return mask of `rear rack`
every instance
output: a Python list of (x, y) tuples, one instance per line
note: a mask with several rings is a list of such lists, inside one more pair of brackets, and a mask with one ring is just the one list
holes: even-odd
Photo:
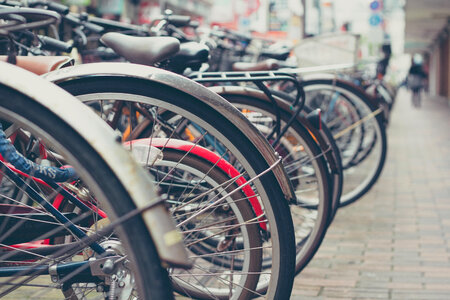
[[(281, 138), (292, 124), (304, 106), (305, 102), (305, 94), (303, 88), (295, 74), (281, 71), (253, 71), (251, 72), (196, 72), (189, 75), (189, 78), (200, 83), (227, 83), (250, 82), (254, 83), (268, 98), (272, 102), (276, 118), (276, 123), (274, 128), (267, 138), (268, 140), (272, 140), (276, 132), (276, 137), (271, 144), (275, 147), (278, 144)], [(291, 117), (284, 127), (281, 129), (281, 117), (280, 110), (270, 90), (264, 82), (268, 81), (270, 82), (279, 81), (287, 81), (293, 84), (297, 91), (295, 99), (291, 104), (292, 111), (295, 110)]]
[(304, 105), (303, 89), (300, 84), (298, 79), (294, 73), (289, 73), (281, 71), (253, 71), (251, 72), (197, 72), (190, 74), (189, 78), (197, 82), (202, 83), (236, 82), (252, 82), (259, 87), (257, 82), (261, 83), (265, 81), (288, 81), (294, 84), (296, 88), (297, 92), (293, 106), (297, 106), (301, 98), (303, 100), (300, 106)]

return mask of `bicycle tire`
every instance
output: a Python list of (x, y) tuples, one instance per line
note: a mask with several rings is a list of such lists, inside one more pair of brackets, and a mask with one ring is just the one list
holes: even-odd
[[(240, 190), (229, 196), (229, 200), (223, 211), (218, 208), (213, 212), (214, 216), (206, 216), (211, 219), (212, 232), (208, 238), (208, 221), (201, 220), (202, 229), (194, 234), (192, 226), (187, 228), (192, 241), (188, 249), (194, 254), (191, 259), (195, 258), (210, 262), (211, 268), (218, 267), (240, 269), (253, 275), (246, 278), (240, 285), (244, 291), (239, 298), (245, 299), (252, 296), (251, 291), (256, 289), (262, 265), (262, 244), (258, 224), (255, 220), (255, 214), (246, 195)], [(205, 188), (206, 183), (219, 186), (230, 181), (231, 177), (213, 163), (199, 156), (182, 151), (165, 148), (163, 152), (163, 158), (150, 167), (150, 172), (154, 175), (155, 183), (160, 184), (159, 180), (162, 176), (165, 182), (171, 181), (173, 176), (180, 177), (196, 182), (200, 180), (202, 184), (201, 189)], [(220, 240), (214, 230), (214, 225), (217, 226), (217, 220), (233, 215), (241, 221), (237, 224), (233, 223), (229, 225), (235, 245), (234, 249), (235, 253), (230, 257), (224, 255), (211, 256), (221, 244), (232, 242), (225, 232)], [(175, 291), (185, 296), (201, 299), (230, 299), (229, 290), (221, 295), (214, 293), (214, 297), (206, 297), (195, 288), (196, 283), (184, 284), (184, 281), (189, 281), (189, 277), (178, 281), (175, 276), (173, 286)], [(222, 193), (230, 193), (238, 187), (235, 183), (227, 183)], [(241, 258), (238, 251), (242, 249), (242, 256), (248, 255), (249, 262)], [(236, 232), (236, 227), (239, 223), (242, 228), (240, 232)], [(166, 167), (170, 170), (171, 175), (166, 177)], [(242, 240), (238, 240), (238, 234), (245, 234)], [(193, 191), (189, 189), (190, 198), (195, 195)], [(163, 190), (170, 189), (172, 185), (166, 185)], [(179, 203), (183, 203), (180, 196), (176, 198)], [(220, 231), (226, 230), (221, 225)], [(196, 243), (195, 237), (201, 241)], [(176, 213), (173, 217), (177, 220)], [(208, 196), (205, 200), (212, 197)]]
[[(306, 98), (307, 107), (308, 106), (315, 109), (321, 108), (322, 118), (329, 129), (334, 133), (343, 131), (351, 125), (358, 122), (362, 117), (360, 111), (356, 109), (354, 101), (346, 94), (337, 92), (335, 90), (319, 89), (308, 91)], [(365, 130), (364, 123), (363, 125), (348, 131), (340, 137), (335, 139), (335, 142), (340, 150), (343, 169), (351, 167), (352, 163), (357, 157), (364, 139)]]
[[(327, 126), (325, 122), (321, 119), (321, 125), (320, 134), (322, 139), (318, 138), (317, 141), (321, 151), (326, 153), (325, 157), (326, 159), (330, 174), (330, 177), (332, 181), (332, 206), (329, 223), (331, 224), (340, 206), (342, 192), (343, 190), (344, 178), (342, 162), (340, 151), (334, 139), (330, 129)], [(311, 109), (305, 105), (304, 109), (306, 113), (311, 112)]]
[[(7, 120), (12, 123), (16, 122), (37, 136), (42, 137), (60, 152), (67, 155), (67, 160), (75, 168), (88, 186), (95, 191), (98, 200), (107, 205), (108, 211), (113, 220), (136, 209), (136, 205), (133, 201), (129, 193), (122, 183), (120, 176), (116, 175), (111, 161), (106, 160), (86, 139), (78, 130), (48, 108), (19, 91), (13, 89), (4, 85), (0, 85), (0, 112), (2, 120)], [(162, 266), (155, 245), (143, 220), (141, 214), (128, 219), (125, 223), (121, 224), (123, 228), (119, 230), (121, 241), (126, 247), (127, 253), (134, 261), (133, 267), (139, 287), (139, 294), (146, 299), (172, 299), (172, 293), (166, 270)], [(51, 97), (58, 96), (63, 100), (67, 99), (73, 102), (67, 102), (66, 116), (72, 114), (79, 117), (83, 112), (87, 112), (89, 117), (96, 117), (83, 107), (79, 110), (69, 110), (70, 108), (79, 107), (76, 100), (69, 95), (53, 87), (55, 94)], [(49, 85), (44, 80), (34, 77), (22, 71), (24, 79), (35, 79), (43, 86)], [(105, 130), (104, 135), (114, 141), (114, 134), (109, 130)], [(92, 120), (92, 124), (104, 125), (96, 120)], [(139, 235), (141, 239), (129, 238), (133, 235)], [(150, 196), (156, 197), (152, 190), (148, 190)], [(48, 299), (49, 294), (45, 293), (41, 297)], [(8, 287), (3, 281), (3, 289)], [(9, 289), (1, 291), (6, 293)], [(32, 299), (37, 299), (36, 294)], [(2, 173), (7, 171), (3, 168)], [(126, 230), (128, 235), (123, 234)], [(10, 251), (7, 256), (11, 256)]]
[[(307, 179), (304, 181), (312, 181), (317, 180), (318, 192), (317, 201), (314, 194), (314, 205), (308, 205), (309, 201), (302, 209), (302, 197), (299, 196), (297, 205), (291, 205), (291, 214), (293, 214), (294, 228), (300, 235), (300, 231), (304, 236), (296, 235), (297, 252), (296, 259), (296, 274), (300, 273), (309, 262), (317, 251), (325, 235), (329, 223), (331, 212), (331, 191), (330, 180), (327, 167), (322, 152), (315, 142), (306, 128), (297, 119), (291, 126), (286, 134), (287, 140), (296, 139), (291, 147), (304, 147), (304, 151), (305, 157), (308, 157), (308, 168), (311, 164), (317, 179)], [(273, 105), (269, 102), (247, 95), (221, 94), (225, 99), (243, 111), (248, 116), (258, 129), (263, 130), (263, 124), (267, 121), (266, 118), (270, 118), (272, 121), (276, 119), (273, 109)], [(311, 211), (317, 211), (317, 218), (306, 223), (314, 223), (314, 228), (306, 234), (307, 228), (302, 227), (302, 223), (296, 223), (303, 219), (305, 215), (312, 214)], [(283, 128), (283, 123), (287, 122), (291, 117), (291, 113), (281, 109), (280, 114)], [(274, 148), (281, 156), (287, 157), (292, 154), (289, 150), (283, 151), (281, 146)], [(252, 119), (251, 114), (256, 113), (262, 113), (261, 118), (265, 122), (258, 123), (258, 117)], [(288, 174), (290, 174), (289, 167), (285, 162)], [(266, 135), (270, 133), (271, 128), (267, 128)], [(301, 183), (296, 185), (298, 189), (302, 185)], [(300, 189), (295, 193), (303, 191)]]
[[(307, 128), (308, 132), (311, 134), (324, 155), (329, 171), (332, 182), (332, 205), (329, 223), (331, 224), (340, 206), (340, 201), (343, 188), (344, 178), (342, 160), (339, 149), (332, 135), (331, 131), (327, 126), (324, 120), (320, 117), (320, 129), (318, 130), (311, 126)], [(287, 114), (293, 113), (285, 107), (289, 107), (289, 103), (292, 103), (296, 100), (291, 95), (281, 91), (275, 90), (271, 90), (271, 93), (276, 96), (275, 100), (277, 101), (279, 107), (284, 109)], [(313, 110), (307, 106), (304, 106), (303, 111), (307, 114), (311, 113)], [(286, 101), (288, 105), (282, 105), (280, 101)], [(303, 123), (307, 126), (307, 122)]]
[[(371, 152), (371, 162), (366, 158), (370, 155), (364, 155), (365, 159), (358, 162), (358, 164), (351, 166), (344, 171), (344, 191), (341, 200), (341, 206), (345, 206), (354, 202), (367, 193), (376, 182), (380, 175), (385, 163), (387, 151), (387, 141), (383, 116), (379, 108), (364, 91), (347, 82), (341, 80), (325, 79), (319, 79), (315, 80), (311, 80), (301, 81), (306, 93), (312, 90), (326, 90), (337, 91), (348, 96), (353, 102), (357, 108), (361, 113), (362, 118), (369, 116), (369, 121), (365, 122), (364, 126), (372, 128), (376, 135), (376, 144), (367, 151)], [(363, 179), (360, 178), (351, 180), (351, 171), (357, 170), (364, 163), (369, 164), (368, 171)], [(356, 187), (350, 186), (348, 182), (355, 182)], [(365, 141), (365, 144), (369, 144), (373, 141)], [(361, 146), (359, 151), (364, 150)], [(361, 183), (358, 186), (357, 182)]]

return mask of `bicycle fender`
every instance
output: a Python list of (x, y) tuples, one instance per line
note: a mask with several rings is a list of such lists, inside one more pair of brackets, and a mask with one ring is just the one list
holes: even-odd
[[(175, 229), (175, 225), (166, 208), (164, 202), (160, 202), (153, 187), (148, 173), (143, 170), (133, 159), (130, 153), (124, 149), (113, 130), (92, 111), (86, 105), (80, 105), (80, 101), (68, 93), (40, 77), (11, 64), (0, 62), (1, 69), (0, 76), (0, 83), (23, 94), (40, 104), (59, 117), (83, 137), (108, 164), (132, 198), (137, 208), (146, 207), (154, 201), (155, 205), (143, 213), (143, 219), (154, 242), (160, 257), (165, 262), (178, 266), (190, 267), (192, 263), (188, 261), (187, 253), (183, 243), (181, 234)], [(84, 171), (81, 175), (87, 178), (91, 175)], [(101, 190), (94, 190), (94, 194), (102, 194)], [(117, 161), (123, 162), (118, 165)]]
[[(215, 93), (209, 90), (205, 87), (180, 75), (164, 70), (153, 67), (128, 63), (93, 63), (64, 68), (46, 74), (42, 76), (51, 82), (58, 83), (85, 77), (100, 76), (118, 76), (138, 78), (151, 81), (162, 84), (194, 97), (200, 101), (205, 105), (212, 107), (223, 115), (245, 134), (260, 152), (270, 166), (274, 165), (279, 160), (279, 156), (267, 142), (260, 132), (232, 105)], [(272, 170), (283, 192), (285, 198), (289, 201), (296, 198), (288, 177), (282, 164), (277, 164)]]
[[(262, 91), (253, 88), (234, 86), (218, 86), (216, 87), (210, 87), (209, 89), (224, 97), (227, 95), (247, 96), (259, 99), (268, 103), (272, 103), (270, 99)], [(319, 137), (320, 126), (314, 126), (308, 118), (301, 114), (300, 114), (295, 118), (306, 127), (313, 138), (317, 140)], [(275, 100), (278, 107), (283, 111), (290, 113), (294, 111), (290, 102), (276, 95), (271, 95)]]
[(372, 109), (375, 109), (379, 106), (375, 98), (367, 93), (365, 90), (358, 86), (353, 83), (346, 80), (340, 79), (335, 76), (331, 74), (317, 74), (316, 76), (312, 76), (303, 78), (301, 82), (307, 86), (309, 84), (315, 84), (326, 83), (331, 80), (331, 83), (338, 84), (345, 86), (352, 92), (357, 95), (359, 95), (365, 99), (366, 99), (367, 103), (372, 106)]
[(333, 79), (337, 80), (338, 78), (337, 74), (327, 73), (311, 73), (309, 74), (301, 74), (301, 82), (309, 80), (324, 79), (333, 80)]
[[(235, 86), (214, 86), (208, 88), (221, 96), (228, 95), (236, 95), (247, 96), (257, 98), (266, 102), (271, 103), (271, 101), (264, 92), (260, 90), (252, 88), (247, 87)], [(287, 111), (292, 111), (291, 104), (287, 101), (275, 95), (272, 95), (275, 100), (277, 104), (282, 110)]]
[(256, 196), (256, 195), (252, 188), (248, 185), (246, 180), (232, 165), (215, 153), (203, 147), (187, 141), (162, 138), (146, 138), (135, 140), (124, 143), (125, 147), (131, 144), (132, 146), (141, 145), (155, 147), (159, 149), (161, 148), (165, 149), (166, 148), (177, 150), (195, 155), (204, 159), (210, 162), (215, 166), (219, 168), (232, 179), (236, 178), (235, 183), (240, 186), (250, 203), (256, 216), (258, 218), (260, 227), (264, 230), (267, 230), (267, 225), (265, 221), (264, 214), (260, 203)]
[[(226, 95), (247, 96), (256, 98), (271, 104), (271, 101), (263, 91), (252, 88), (236, 86), (217, 86), (213, 87), (208, 88), (222, 96), (226, 97)], [(299, 114), (296, 118), (308, 131), (311, 136), (316, 142), (320, 144), (322, 149), (328, 148), (328, 144), (320, 132), (321, 124), (314, 126), (309, 119), (301, 114)], [(290, 102), (282, 98), (275, 95), (272, 95), (276, 102), (278, 106), (281, 110), (289, 113), (293, 111)], [(332, 169), (335, 170), (335, 166), (333, 164)]]

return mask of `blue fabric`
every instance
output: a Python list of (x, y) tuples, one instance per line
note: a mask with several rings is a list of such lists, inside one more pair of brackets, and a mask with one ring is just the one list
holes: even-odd
[(51, 180), (56, 182), (60, 182), (67, 181), (72, 178), (76, 178), (76, 174), (74, 169), (69, 167), (64, 169), (48, 166), (42, 166), (33, 162), (26, 158), (16, 151), (15, 147), (11, 143), (7, 138), (3, 130), (2, 124), (0, 122), (0, 153), (6, 161), (13, 165), (17, 169), (27, 174), (40, 179), (45, 180)]

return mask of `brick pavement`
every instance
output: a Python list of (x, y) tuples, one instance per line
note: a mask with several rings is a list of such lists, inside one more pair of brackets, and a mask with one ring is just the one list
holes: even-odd
[(411, 106), (409, 92), (400, 90), (391, 118), (388, 134), (389, 147), (387, 161), (383, 172), (378, 182), (372, 190), (356, 203), (340, 210), (330, 228), (320, 249), (310, 264), (296, 279), (291, 299), (450, 299), (450, 106), (442, 99), (425, 99), (421, 109), (416, 109)]

